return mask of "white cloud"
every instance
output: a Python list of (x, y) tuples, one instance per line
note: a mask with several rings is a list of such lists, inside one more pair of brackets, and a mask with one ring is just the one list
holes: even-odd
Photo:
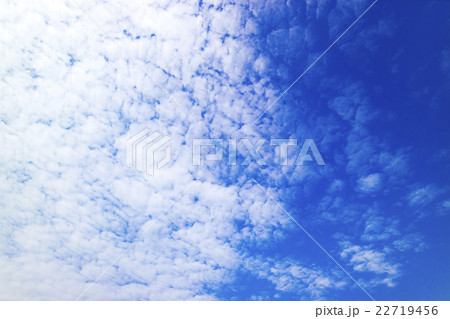
[(414, 234), (410, 234), (403, 236), (399, 239), (393, 242), (394, 247), (399, 250), (401, 251), (405, 251), (412, 250), (416, 252), (420, 252), (426, 249), (428, 246), (425, 242), (423, 235), (416, 233)]
[[(280, 88), (269, 83), (272, 76), (286, 78), (287, 68), (274, 68), (270, 58), (252, 38), (262, 20), (285, 21), (287, 9), (295, 3), (251, 1), (248, 6), (221, 1), (203, 1), (203, 7), (175, 1), (154, 1), (78, 2), (114, 40), (105, 35), (72, 1), (55, 3), (49, 1), (3, 4), (0, 12), (2, 29), (0, 41), (7, 49), (0, 52), (1, 83), (0, 151), (0, 252), (0, 299), (74, 299), (136, 239), (139, 234), (180, 196), (191, 181), (197, 179), (196, 185), (159, 220), (113, 268), (85, 295), (86, 299), (164, 300), (171, 299), (216, 299), (212, 289), (227, 283), (244, 264), (256, 274), (271, 281), (278, 290), (304, 293), (309, 298), (321, 298), (330, 289), (340, 289), (344, 284), (339, 274), (325, 275), (324, 269), (304, 267), (300, 261), (243, 259), (242, 245), (264, 246), (283, 239), (292, 222), (256, 185), (243, 183), (256, 172), (269, 181), (277, 181), (283, 172), (290, 184), (317, 176), (316, 172), (307, 168), (284, 168), (282, 172), (251, 166), (244, 175), (238, 169), (215, 163), (197, 168), (192, 167), (189, 147), (174, 149), (174, 163), (155, 178), (149, 178), (125, 166), (125, 146), (128, 135), (145, 127), (171, 135), (175, 144), (187, 143), (194, 137), (224, 136), (253, 138), (281, 132), (271, 119), (263, 119), (255, 126), (247, 126), (280, 94)], [(361, 165), (376, 152), (377, 140), (357, 129), (348, 138), (349, 171), (365, 177), (360, 180), (360, 189), (368, 193), (380, 186), (380, 173), (368, 175)], [(275, 54), (286, 54), (289, 61), (300, 52), (306, 57), (317, 56), (316, 52), (306, 52), (305, 39), (314, 35), (310, 25), (301, 24), (272, 32), (262, 41)], [(382, 253), (363, 248), (349, 255), (358, 270), (392, 275)], [(355, 117), (360, 122), (369, 121), (368, 110), (352, 108), (335, 108), (344, 119)], [(366, 102), (364, 97), (352, 89), (347, 99)], [(337, 180), (330, 186), (330, 192), (342, 191), (343, 182)], [(342, 207), (343, 198), (330, 199), (330, 207)], [(326, 7), (320, 4), (311, 15), (323, 16)], [(229, 180), (245, 184), (240, 188), (222, 179), (225, 174)], [(201, 125), (195, 125), (182, 109), (186, 109)], [(271, 113), (272, 117), (283, 116), (281, 108)], [(170, 99), (155, 81), (172, 94)], [(282, 37), (292, 46), (282, 46)], [(375, 264), (369, 264), (368, 256), (375, 258)]]
[(409, 205), (413, 207), (416, 206), (423, 206), (429, 204), (440, 192), (435, 186), (431, 185), (426, 185), (428, 186), (418, 188), (413, 191), (408, 195)]
[(400, 234), (399, 225), (399, 221), (393, 218), (388, 218), (382, 215), (376, 214), (371, 210), (368, 211), (370, 215), (365, 222), (365, 226), (363, 234), (361, 236), (362, 240), (371, 242), (380, 240), (384, 241), (389, 239)]
[(387, 260), (387, 255), (384, 251), (380, 251), (373, 249), (368, 246), (364, 246), (354, 245), (349, 242), (340, 243), (344, 248), (341, 253), (341, 257), (347, 259), (349, 264), (351, 265), (355, 271), (376, 274), (377, 276), (373, 278), (370, 282), (371, 285), (385, 284), (390, 287), (395, 286), (394, 279), (400, 275), (400, 265), (396, 263), (392, 263)]
[(307, 267), (299, 264), (287, 258), (278, 260), (271, 258), (260, 258), (249, 258), (246, 260), (245, 267), (260, 278), (266, 279), (272, 283), (277, 291), (294, 293), (301, 296), (306, 299), (321, 299), (331, 289), (341, 289), (346, 285), (346, 281), (337, 277), (333, 271), (328, 270), (327, 274), (313, 267)]
[(366, 193), (370, 193), (375, 191), (379, 189), (381, 186), (381, 175), (378, 173), (375, 173), (362, 177), (358, 180), (358, 184), (359, 190)]
[[(25, 4), (5, 4), (2, 9), (2, 43), (9, 49), (2, 51), (1, 63), (5, 76), (2, 83), (1, 129), (5, 132), (0, 138), (2, 148), (0, 178), (2, 182), (0, 261), (2, 277), (0, 299), (74, 299), (135, 240), (142, 231), (177, 199), (194, 178), (198, 180), (196, 186), (168, 211), (105, 276), (83, 297), (90, 299), (216, 299), (207, 289), (225, 283), (241, 262), (239, 250), (242, 242), (258, 242), (280, 238), (288, 219), (256, 185), (247, 185), (240, 190), (234, 186), (226, 186), (218, 177), (219, 166), (193, 168), (188, 147), (175, 149), (174, 164), (156, 178), (149, 178), (125, 166), (125, 146), (127, 134), (145, 127), (171, 135), (176, 144), (205, 135), (237, 133), (239, 122), (249, 122), (257, 112), (248, 105), (264, 106), (266, 97), (275, 94), (256, 80), (246, 86), (241, 84), (243, 74), (253, 67), (253, 61), (260, 56), (257, 72), (263, 72), (269, 62), (244, 41), (246, 32), (254, 32), (251, 22), (242, 24), (248, 14), (242, 7), (217, 2), (224, 9), (209, 8), (210, 2), (204, 0), (204, 9), (173, 1), (151, 2), (79, 3), (115, 40), (109, 39), (73, 2), (57, 3), (45, 2)], [(180, 109), (142, 70), (134, 60), (181, 104)], [(256, 95), (242, 96), (240, 92), (258, 87), (264, 102), (260, 103)], [(196, 126), (186, 115), (181, 108), (189, 109), (192, 116), (201, 122), (203, 110), (206, 123)], [(247, 136), (256, 135), (256, 131), (245, 128)], [(241, 221), (244, 229), (237, 229), (236, 221)], [(128, 52), (128, 57), (116, 44)]]

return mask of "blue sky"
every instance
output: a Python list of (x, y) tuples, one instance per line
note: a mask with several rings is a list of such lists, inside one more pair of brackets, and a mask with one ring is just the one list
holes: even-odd
[[(0, 144), (4, 151), (0, 156), (0, 300), (74, 300), (82, 293), (81, 300), (371, 300), (446, 300), (450, 299), (449, 256), (450, 190), (448, 108), (450, 100), (450, 1), (378, 1), (283, 95), (285, 91), (374, 1), (309, 0), (305, 1), (164, 1), (141, 2), (79, 2), (5, 5), (0, 11), (2, 49), (0, 53)], [(301, 147), (289, 148), (289, 166), (276, 165), (277, 154), (268, 142), (260, 149), (269, 165), (239, 165), (249, 152), (239, 143), (238, 165), (230, 166), (224, 161), (192, 165), (192, 140), (196, 138), (251, 139), (289, 138), (314, 140), (327, 165), (306, 162), (303, 166), (292, 165)], [(144, 127), (173, 137), (173, 162), (152, 177), (126, 166), (126, 140)], [(326, 253), (303, 230), (321, 244)], [(286, 211), (305, 229), (298, 227)]]

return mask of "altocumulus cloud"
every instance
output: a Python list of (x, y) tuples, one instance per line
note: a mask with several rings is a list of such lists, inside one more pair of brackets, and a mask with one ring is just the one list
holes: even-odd
[[(366, 201), (379, 193), (395, 190), (405, 181), (409, 155), (406, 149), (394, 149), (370, 132), (369, 124), (379, 117), (362, 82), (329, 75), (284, 98), (255, 125), (250, 125), (292, 82), (291, 66), (300, 60), (310, 63), (371, 4), (366, 1), (345, 2), (309, 1), (155, 1), (77, 1), (3, 4), (0, 10), (1, 35), (0, 69), (1, 73), (0, 146), (0, 224), (0, 299), (75, 299), (134, 242), (135, 244), (83, 295), (81, 299), (106, 300), (314, 299), (333, 298), (347, 288), (359, 289), (330, 259), (314, 264), (299, 247), (305, 239), (281, 208), (251, 178), (258, 180), (277, 201), (285, 202), (288, 210), (301, 207), (306, 226), (331, 226), (324, 237), (335, 242), (332, 253), (353, 273), (365, 275), (361, 282), (367, 287), (392, 286), (401, 274), (401, 264), (391, 253), (425, 249), (420, 233), (399, 231), (403, 222), (398, 216), (383, 220), (385, 206)], [(253, 161), (248, 167), (228, 166), (225, 161), (193, 166), (190, 145), (193, 138), (266, 138), (271, 136), (293, 138), (320, 136), (320, 150), (329, 155), (334, 147), (338, 147), (332, 167), (258, 167)], [(173, 149), (173, 162), (152, 179), (125, 166), (127, 137), (145, 127), (171, 136), (174, 144), (187, 146)], [(340, 55), (350, 55), (360, 48), (376, 50), (378, 38), (391, 37), (394, 29), (387, 18), (382, 20), (339, 48)], [(423, 206), (434, 200), (434, 187), (422, 187), (402, 196), (413, 206)], [(322, 116), (305, 92), (313, 86), (325, 91), (316, 98), (325, 101), (326, 116)], [(239, 288), (241, 282), (250, 283), (247, 292)], [(327, 68), (317, 66), (319, 75), (327, 74)], [(266, 289), (249, 287), (262, 282)], [(448, 200), (440, 205), (448, 209)], [(281, 248), (292, 247), (292, 253)]]
[[(267, 58), (249, 45), (248, 41), (257, 28), (248, 6), (206, 1), (199, 5), (169, 1), (146, 3), (108, 3), (78, 2), (88, 16), (74, 2), (3, 4), (2, 25), (9, 32), (2, 33), (2, 41), (9, 49), (2, 52), (3, 69), (1, 123), (2, 167), (1, 171), (2, 189), (1, 265), (3, 277), (0, 294), (2, 299), (74, 299), (135, 240), (146, 226), (174, 203), (193, 179), (198, 181), (145, 236), (82, 297), (89, 299), (215, 299), (214, 288), (232, 281), (234, 271), (242, 265), (242, 242), (260, 242), (282, 237), (281, 231), (288, 223), (287, 217), (252, 183), (240, 188), (227, 185), (205, 167), (193, 172), (188, 151), (176, 153), (172, 167), (159, 178), (150, 179), (124, 166), (124, 151), (128, 132), (147, 126), (170, 135), (178, 142), (205, 135), (230, 134), (239, 130), (240, 124), (254, 119), (258, 111), (248, 105), (265, 106), (268, 98), (275, 94), (262, 73), (269, 67)], [(197, 125), (182, 112), (187, 109), (193, 118), (208, 124)], [(252, 74), (252, 83), (243, 83), (242, 74)], [(256, 131), (247, 128), (246, 136), (256, 135)], [(167, 96), (159, 84), (172, 96)]]

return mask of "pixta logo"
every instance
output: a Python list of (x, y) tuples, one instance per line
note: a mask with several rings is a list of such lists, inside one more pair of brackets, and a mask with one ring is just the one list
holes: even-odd
[[(313, 139), (307, 139), (299, 144), (297, 139), (290, 138), (286, 139), (277, 138), (265, 139), (259, 139), (253, 142), (250, 138), (233, 139), (192, 138), (192, 165), (198, 166), (205, 162), (210, 162), (225, 161), (227, 165), (232, 166), (239, 165), (244, 167), (249, 166), (252, 162), (258, 166), (275, 165), (286, 166), (290, 164), (301, 166), (306, 162), (312, 162), (320, 166), (326, 165)], [(138, 170), (152, 176), (160, 169), (172, 162), (172, 152), (171, 137), (147, 128), (128, 138), (127, 143), (127, 166)], [(264, 156), (264, 150), (268, 151), (268, 146), (275, 152), (275, 156)], [(291, 149), (291, 154), (296, 148), (296, 153), (289, 155), (287, 150)], [(180, 147), (186, 146), (191, 143), (184, 142)], [(271, 161), (270, 163), (266, 162), (268, 157)]]
[[(221, 161), (225, 160), (224, 151), (227, 147), (228, 152), (227, 161), (228, 165), (232, 166), (236, 165), (247, 166), (253, 161), (259, 166), (268, 165), (261, 153), (261, 149), (268, 141), (264, 139), (259, 139), (253, 144), (250, 139), (244, 138), (240, 140), (234, 139), (228, 139), (226, 143), (224, 139), (208, 139), (202, 138), (200, 139), (193, 139), (192, 148), (193, 146), (192, 157), (193, 165), (197, 166), (201, 165), (202, 161)], [(313, 139), (306, 139), (303, 143), (295, 161), (295, 166), (301, 166), (308, 161), (315, 162), (320, 166), (326, 165)], [(284, 166), (287, 166), (289, 161), (288, 152), (288, 147), (299, 147), (297, 139), (288, 138), (290, 139), (271, 138), (268, 144), (274, 148), (278, 148), (278, 152), (279, 156), (276, 164)], [(245, 149), (244, 160), (239, 164), (237, 160), (238, 150), (239, 145), (243, 145)]]
[[(156, 169), (161, 169), (172, 161), (171, 137), (158, 132), (154, 132), (147, 128), (130, 137), (127, 141), (127, 166), (138, 170), (152, 176), (154, 175)], [(162, 156), (158, 161), (157, 158), (162, 152)]]

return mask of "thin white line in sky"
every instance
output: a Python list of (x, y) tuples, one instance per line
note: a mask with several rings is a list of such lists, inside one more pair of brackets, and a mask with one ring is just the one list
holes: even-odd
[(269, 192), (262, 187), (256, 180), (252, 178), (253, 181), (272, 199), (297, 225), (318, 247), (342, 269), (348, 277), (352, 279), (363, 291), (368, 297), (374, 301), (376, 300), (362, 287), (360, 283), (343, 268), (338, 261), (336, 261), (320, 243), (299, 223), (285, 210), (283, 206), (282, 206), (271, 196)]
[(375, 0), (350, 26), (324, 51), (319, 57), (315, 59), (313, 63), (291, 84), (273, 103), (269, 105), (251, 125), (253, 126), (256, 122), (258, 122), (261, 117), (275, 104), (301, 79), (324, 55), (350, 30), (378, 1), (379, 0)]

